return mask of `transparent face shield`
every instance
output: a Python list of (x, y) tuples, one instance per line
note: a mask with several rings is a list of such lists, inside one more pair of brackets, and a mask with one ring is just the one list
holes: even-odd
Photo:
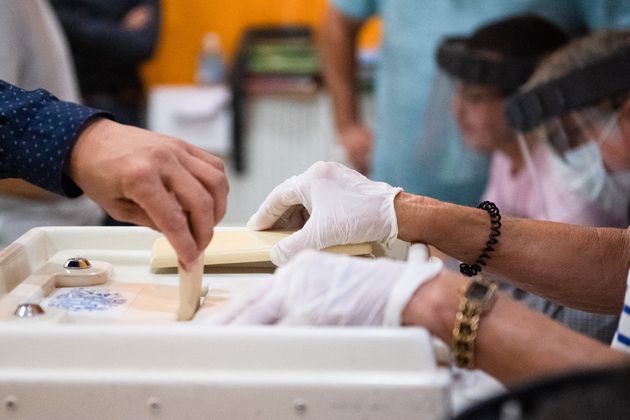
[[(575, 200), (576, 205), (584, 205), (591, 209), (596, 209), (601, 216), (601, 225), (627, 225), (630, 200), (630, 139), (623, 129), (620, 113), (608, 103), (602, 103), (576, 111), (570, 111), (549, 119), (539, 126), (518, 135), (519, 143), (528, 170), (540, 193), (546, 195), (547, 215), (552, 214), (556, 209), (550, 208), (553, 204), (554, 198), (565, 196)], [(543, 158), (532, 158), (542, 154)]]
[[(421, 165), (431, 171), (439, 182), (462, 187), (461, 194), (465, 195), (471, 179), (479, 180), (479, 185), (484, 185), (487, 178), (487, 164), (489, 155), (496, 147), (496, 143), (514, 135), (504, 119), (502, 109), (505, 91), (513, 90), (525, 81), (533, 68), (532, 60), (521, 60), (507, 59), (476, 51), (471, 51), (467, 46), (465, 38), (448, 38), (443, 41), (437, 52), (438, 70), (433, 80), (428, 106), (422, 119), (423, 123), (417, 156)], [(479, 199), (478, 195), (469, 201), (473, 202)]]
[[(505, 114), (510, 126), (519, 133), (519, 143), (527, 156), (529, 171), (537, 178), (535, 182), (545, 190), (549, 212), (560, 208), (566, 213), (573, 211), (576, 220), (560, 220), (572, 223), (580, 223), (603, 226), (627, 226), (629, 215), (630, 191), (630, 123), (627, 110), (630, 103), (630, 48), (624, 47), (616, 52), (575, 68), (557, 77), (520, 92), (506, 101)], [(581, 218), (576, 208), (594, 216), (589, 219)], [(558, 55), (557, 60), (571, 58)]]
[(420, 147), (417, 151), (417, 159), (424, 168), (430, 168), (436, 179), (443, 183), (454, 185), (461, 184), (463, 185), (471, 179), (478, 179), (485, 176), (485, 169), (487, 158), (487, 151), (468, 142), (463, 138), (456, 114), (453, 109), (454, 100), (458, 92), (457, 80), (451, 77), (443, 71), (438, 70), (434, 79), (430, 93), (430, 100), (422, 120), (423, 124), (420, 134)]

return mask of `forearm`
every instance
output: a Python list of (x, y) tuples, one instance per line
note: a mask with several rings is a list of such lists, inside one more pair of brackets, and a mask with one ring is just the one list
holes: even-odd
[(505, 295), (500, 294), (493, 308), (481, 321), (478, 339), (478, 366), (507, 384), (512, 384), (543, 376), (574, 370), (602, 367), (618, 363), (630, 362), (628, 355), (612, 349), (607, 345), (589, 337), (578, 333), (542, 314), (531, 310), (521, 303), (514, 301)]
[(23, 198), (31, 200), (46, 201), (54, 201), (59, 199), (59, 196), (43, 189), (18, 179), (2, 179), (0, 182), (0, 195), (19, 198)]
[[(500, 292), (498, 297), (490, 310), (482, 314), (477, 337), (475, 355), (477, 367), (489, 373), (506, 384), (511, 385), (538, 377), (572, 370), (599, 367), (619, 363), (630, 362), (630, 357), (586, 336), (581, 335), (509, 298)], [(417, 290), (407, 306), (403, 315), (404, 324), (425, 325), (432, 333), (448, 343), (452, 342), (452, 331), (459, 304), (460, 288), (464, 281), (463, 277), (451, 272), (443, 272), (439, 278), (426, 284)]]
[[(619, 313), (623, 300), (630, 261), (630, 241), (626, 230), (581, 227), (557, 223), (504, 217), (498, 242), (484, 270), (501, 274), (522, 288), (571, 307), (598, 312)], [(425, 242), (462, 261), (471, 264), (481, 253), (490, 232), (490, 222), (488, 213), (482, 210), (441, 202), (437, 200), (401, 193), (395, 200), (400, 238), (409, 241)]]
[(331, 6), (327, 12), (324, 22), (321, 39), (321, 46), (324, 77), (332, 99), (333, 105), (335, 125), (338, 131), (357, 123), (360, 119), (358, 95), (356, 81), (356, 37), (361, 25), (360, 21), (353, 20)]

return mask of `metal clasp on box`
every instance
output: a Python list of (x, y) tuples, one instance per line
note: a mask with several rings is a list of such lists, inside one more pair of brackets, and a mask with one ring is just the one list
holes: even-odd
[(55, 287), (81, 287), (99, 285), (105, 283), (110, 276), (113, 270), (113, 266), (109, 263), (102, 261), (95, 261), (92, 263), (86, 258), (79, 256), (67, 259), (64, 265), (64, 269), (54, 274), (55, 278)]

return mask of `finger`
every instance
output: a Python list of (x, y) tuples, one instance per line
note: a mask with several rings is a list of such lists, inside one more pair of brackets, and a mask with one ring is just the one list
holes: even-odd
[(177, 163), (166, 169), (165, 179), (167, 183), (167, 188), (172, 191), (183, 211), (188, 215), (191, 230), (199, 251), (203, 251), (210, 241), (215, 224), (214, 213), (214, 200), (212, 196), (194, 176), (177, 162)]
[(224, 163), (222, 159), (204, 150), (185, 142), (181, 142), (185, 145), (185, 150), (192, 155), (211, 165), (221, 172), (225, 172), (225, 167)]
[(296, 254), (305, 249), (313, 249), (318, 250), (328, 246), (322, 243), (313, 233), (313, 219), (309, 219), (302, 229), (297, 231), (286, 238), (280, 241), (273, 246), (270, 252), (270, 260), (277, 266), (281, 266), (287, 264)]
[(228, 303), (224, 305), (216, 311), (208, 315), (199, 314), (195, 318), (212, 325), (225, 325), (229, 324), (240, 314), (259, 300), (273, 287), (273, 280), (264, 281), (244, 295), (233, 299)]
[(268, 195), (259, 208), (251, 217), (247, 223), (247, 228), (254, 230), (262, 230), (271, 228), (278, 219), (291, 207), (298, 204), (306, 205), (304, 196), (300, 191), (297, 182), (297, 177), (294, 176), (286, 180), (274, 188), (270, 194)]
[(280, 288), (274, 286), (278, 284), (274, 282), (272, 286), (255, 301), (244, 309), (239, 315), (232, 319), (231, 324), (236, 325), (273, 324), (281, 320), (284, 297)]
[(136, 225), (148, 227), (155, 230), (158, 230), (156, 226), (143, 209), (139, 207), (134, 203), (126, 200), (120, 199), (117, 202), (114, 208), (104, 208), (109, 215), (118, 221), (132, 223)]
[(166, 188), (157, 172), (147, 168), (138, 175), (141, 181), (134, 182), (130, 181), (124, 192), (125, 197), (132, 201), (144, 211), (157, 229), (163, 233), (175, 250), (179, 259), (186, 269), (200, 254), (195, 238), (188, 225), (188, 219), (178, 201)]
[(291, 207), (276, 221), (272, 227), (272, 229), (281, 230), (296, 230), (301, 229), (308, 220), (310, 216), (307, 210), (301, 205), (295, 205)]
[(204, 161), (192, 155), (184, 154), (179, 158), (182, 165), (189, 170), (194, 177), (199, 181), (212, 196), (214, 201), (214, 213), (215, 223), (219, 222), (225, 214), (227, 206), (227, 195), (229, 191), (229, 186), (225, 173)]

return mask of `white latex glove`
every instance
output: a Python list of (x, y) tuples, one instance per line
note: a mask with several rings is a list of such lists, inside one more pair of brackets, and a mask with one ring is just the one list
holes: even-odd
[(247, 227), (252, 230), (302, 228), (297, 232), (276, 244), (271, 251), (271, 259), (274, 264), (279, 265), (285, 264), (302, 249), (321, 249), (340, 244), (354, 244), (377, 241), (387, 244), (397, 237), (398, 231), (393, 199), (403, 189), (392, 187), (385, 183), (372, 181), (357, 172), (337, 163), (329, 162), (317, 162), (301, 175), (291, 177), (279, 185), (271, 192), (248, 222)]
[(325, 325), (376, 325), (397, 326), (401, 324), (401, 315), (413, 293), (426, 281), (436, 276), (443, 268), (442, 261), (436, 258), (421, 262), (410, 262), (396, 261), (383, 258), (375, 259), (358, 258), (307, 250), (302, 252), (287, 265), (278, 269), (271, 280), (262, 284), (244, 297), (233, 303), (209, 320), (215, 324), (246, 324)]

